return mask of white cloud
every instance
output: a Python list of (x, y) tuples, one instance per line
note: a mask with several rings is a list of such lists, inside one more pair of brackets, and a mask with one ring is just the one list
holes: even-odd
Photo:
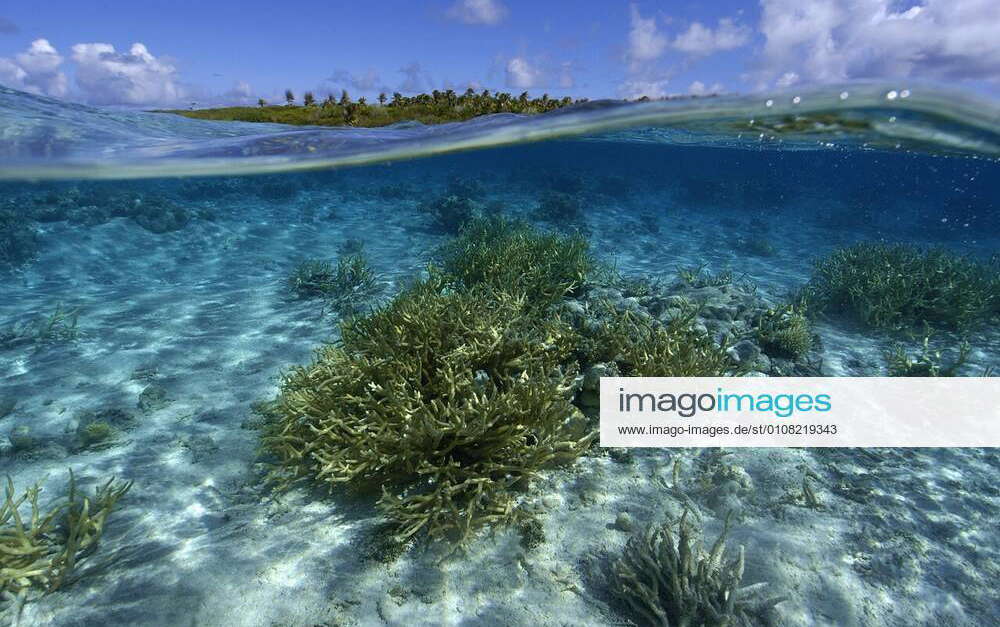
[(800, 76), (795, 72), (786, 72), (774, 82), (778, 88), (786, 88), (794, 85), (800, 81)]
[(661, 98), (667, 96), (666, 87), (668, 81), (665, 79), (661, 80), (632, 80), (626, 81), (619, 86), (618, 91), (619, 97), (625, 99), (636, 99), (644, 97), (653, 98)]
[(897, 9), (898, 4), (892, 0), (762, 0), (761, 31), (765, 39), (756, 77), (762, 85), (781, 84), (788, 85), (798, 82), (829, 82), (863, 78), (979, 79), (1000, 81), (1000, 47), (997, 43), (1000, 30), (1000, 3), (995, 0), (928, 0), (904, 10)]
[(240, 104), (244, 105), (257, 103), (251, 86), (248, 82), (240, 80), (235, 83), (232, 88), (222, 94), (223, 102), (227, 104)]
[(636, 71), (642, 63), (654, 60), (662, 55), (668, 44), (667, 37), (660, 33), (656, 24), (655, 18), (643, 18), (634, 4), (630, 5), (631, 25), (628, 37), (628, 45), (626, 56), (629, 61), (632, 71)]
[(185, 91), (178, 83), (175, 67), (162, 58), (155, 58), (142, 43), (134, 43), (128, 53), (116, 51), (113, 45), (105, 43), (80, 43), (72, 47), (72, 57), (76, 64), (76, 80), (85, 100), (97, 104), (163, 104), (176, 103), (185, 97)]
[(695, 81), (688, 87), (688, 92), (692, 95), (696, 95), (719, 94), (724, 92), (724, 88), (722, 84), (718, 82), (713, 83), (711, 86), (706, 86), (702, 81)]
[(47, 39), (35, 39), (26, 50), (18, 54), (12, 59), (0, 57), (0, 81), (13, 88), (20, 89), (33, 93), (59, 97), (67, 94), (68, 84), (66, 76), (60, 69), (64, 59)]
[(430, 88), (435, 83), (429, 73), (423, 68), (419, 62), (414, 61), (403, 67), (398, 71), (404, 75), (404, 81), (398, 86), (399, 91), (405, 93), (422, 92)]
[(732, 49), (742, 46), (749, 41), (750, 31), (746, 26), (740, 25), (728, 18), (721, 18), (714, 30), (698, 22), (693, 22), (686, 31), (677, 36), (672, 45), (675, 49), (689, 54), (701, 56)]
[(370, 68), (363, 73), (356, 74), (344, 69), (337, 70), (329, 77), (325, 79), (324, 83), (329, 83), (341, 89), (348, 87), (363, 92), (389, 92), (393, 90), (383, 82), (378, 72), (374, 68)]
[(448, 17), (470, 24), (495, 25), (503, 21), (508, 13), (506, 6), (497, 0), (459, 0), (447, 10)]
[(515, 57), (508, 60), (506, 67), (506, 85), (511, 88), (526, 89), (537, 86), (541, 83), (542, 72), (522, 57)]

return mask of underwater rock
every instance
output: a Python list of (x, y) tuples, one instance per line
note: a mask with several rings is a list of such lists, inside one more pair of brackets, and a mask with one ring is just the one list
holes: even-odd
[(101, 449), (112, 445), (115, 437), (115, 431), (108, 422), (100, 421), (92, 421), (85, 424), (80, 424), (76, 433), (79, 446), (80, 449)]
[(631, 515), (627, 511), (622, 511), (617, 514), (614, 524), (615, 529), (624, 532), (630, 532), (634, 530), (635, 524)]
[(164, 408), (168, 406), (171, 402), (167, 397), (167, 390), (158, 384), (151, 384), (144, 388), (139, 396), (137, 406), (144, 413), (151, 413)]
[(0, 398), (0, 419), (4, 418), (11, 414), (16, 407), (17, 403), (16, 399), (10, 398)]
[(199, 463), (211, 457), (221, 449), (212, 437), (207, 434), (197, 434), (185, 438), (182, 442), (182, 446), (190, 452), (193, 463)]
[(148, 197), (138, 202), (131, 213), (131, 217), (138, 225), (151, 232), (161, 234), (182, 229), (191, 221), (192, 215), (188, 210), (172, 203), (164, 198)]
[(36, 255), (39, 247), (36, 232), (30, 225), (28, 220), (10, 211), (0, 211), (0, 266), (4, 265), (17, 266), (24, 264)]
[(30, 451), (36, 447), (38, 443), (37, 439), (31, 434), (31, 428), (27, 425), (17, 425), (9, 432), (8, 439), (11, 445), (13, 452), (18, 453), (22, 453)]
[(567, 193), (556, 191), (547, 191), (541, 198), (536, 208), (532, 214), (532, 218), (550, 224), (559, 228), (574, 228), (581, 229), (585, 228), (585, 217), (581, 202), (576, 196)]
[(75, 446), (77, 450), (91, 449), (98, 450), (112, 446), (121, 432), (133, 429), (137, 425), (137, 420), (133, 414), (123, 409), (114, 407), (108, 407), (95, 410), (84, 410), (77, 413), (74, 417), (76, 424), (75, 435), (76, 439)]
[(742, 364), (754, 364), (761, 355), (761, 349), (752, 341), (748, 339), (743, 339), (738, 342), (729, 348), (727, 352), (738, 362)]

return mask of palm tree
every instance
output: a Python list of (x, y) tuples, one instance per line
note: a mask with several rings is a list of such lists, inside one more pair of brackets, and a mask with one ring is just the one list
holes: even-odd
[(315, 99), (314, 95), (311, 91), (307, 91), (304, 95), (304, 104), (306, 107), (315, 105)]
[(266, 104), (266, 103), (265, 99), (261, 98), (259, 98), (257, 103), (259, 107), (263, 108)]
[(291, 89), (286, 89), (285, 94), (286, 105), (292, 105), (295, 99), (294, 95)]
[(387, 99), (387, 95), (383, 92), (379, 94), (378, 99), (380, 105), (384, 106)]
[(348, 93), (345, 88), (342, 92), (341, 97), (339, 103), (342, 106), (346, 106), (350, 104), (351, 100)]

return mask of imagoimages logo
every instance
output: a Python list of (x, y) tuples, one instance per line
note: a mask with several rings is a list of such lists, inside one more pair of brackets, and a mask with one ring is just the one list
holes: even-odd
[(621, 447), (962, 447), (1000, 447), (1000, 386), (994, 378), (871, 378), (793, 377), (647, 378), (605, 377), (601, 379), (600, 414), (601, 445)]
[(629, 392), (622, 386), (618, 388), (619, 410), (624, 413), (676, 413), (679, 417), (690, 418), (701, 412), (746, 412), (769, 415), (781, 418), (791, 417), (797, 412), (829, 412), (832, 408), (832, 399), (829, 393), (764, 393), (756, 394), (726, 391), (721, 387), (717, 388), (714, 393), (699, 393), (691, 392), (654, 394), (649, 392)]

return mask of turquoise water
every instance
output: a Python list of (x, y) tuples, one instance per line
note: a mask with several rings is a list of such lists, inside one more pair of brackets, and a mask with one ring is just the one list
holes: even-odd
[[(691, 325), (760, 376), (886, 376), (899, 349), (918, 363), (926, 336), (929, 359), (961, 376), (992, 375), (1000, 360), (997, 308), (985, 304), (972, 324), (876, 328), (836, 307), (808, 314), (809, 348), (793, 355), (761, 339), (762, 315), (796, 300), (829, 255), (861, 243), (944, 250), (994, 288), (1000, 239), (1000, 106), (964, 95), (897, 86), (855, 85), (820, 91), (630, 104), (595, 103), (538, 117), (496, 116), (440, 127), (406, 125), (384, 129), (328, 129), (196, 121), (165, 114), (97, 110), (0, 89), (0, 469), (20, 491), (40, 482), (43, 506), (65, 493), (68, 468), (87, 491), (112, 475), (134, 483), (108, 519), (100, 546), (83, 555), (70, 580), (45, 595), (44, 586), (8, 586), (2, 617), (25, 624), (108, 625), (626, 624), (648, 621), (616, 591), (614, 566), (632, 532), (691, 513), (710, 547), (732, 511), (728, 555), (745, 546), (744, 586), (764, 582), (780, 603), (746, 614), (750, 625), (988, 625), (1000, 621), (994, 586), (1000, 569), (998, 449), (689, 449), (610, 451), (595, 447), (566, 467), (546, 468), (515, 493), (515, 504), (542, 528), (545, 539), (530, 543), (519, 525), (486, 526), (457, 554), (443, 550), (446, 541), (418, 538), (394, 559), (372, 559), (373, 547), (390, 535), (377, 488), (328, 490), (307, 480), (280, 494), (264, 481), (272, 457), (259, 446), (269, 418), (261, 403), (275, 398), (290, 367), (310, 363), (315, 349), (340, 338), (340, 321), (388, 306), (434, 265), (471, 215), (525, 220), (541, 233), (584, 237), (600, 270), (565, 295), (561, 305), (591, 313), (603, 300), (668, 324), (678, 297), (702, 304)], [(361, 254), (372, 280), (329, 299), (289, 281), (306, 261), (336, 263)], [(591, 414), (584, 380), (571, 402)], [(803, 496), (808, 482), (820, 505)]]

